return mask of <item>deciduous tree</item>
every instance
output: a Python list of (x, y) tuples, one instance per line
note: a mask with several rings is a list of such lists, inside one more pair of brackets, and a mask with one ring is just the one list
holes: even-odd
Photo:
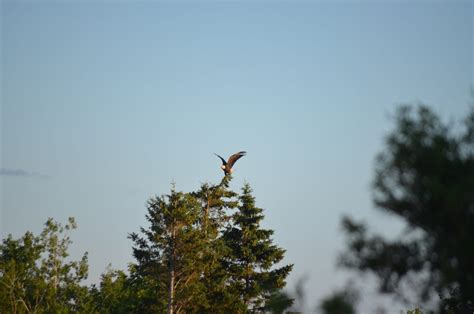
[(0, 246), (0, 313), (29, 313), (44, 312), (51, 313), (84, 311), (89, 305), (90, 300), (87, 287), (80, 284), (87, 276), (88, 267), (87, 262), (87, 253), (85, 253), (80, 261), (67, 261), (69, 246), (72, 242), (68, 234), (69, 231), (76, 228), (76, 224), (73, 218), (69, 218), (69, 222), (64, 226), (52, 219), (48, 219), (43, 230), (39, 236), (35, 236), (31, 232), (27, 232), (19, 239), (14, 239), (10, 234)]
[[(460, 304), (467, 304), (474, 299), (474, 106), (462, 125), (446, 124), (426, 106), (419, 106), (415, 112), (414, 107), (404, 106), (398, 110), (396, 117), (396, 129), (389, 134), (386, 141), (386, 149), (378, 156), (374, 182), (374, 204), (381, 210), (403, 220), (406, 224), (406, 231), (404, 235), (394, 240), (389, 240), (379, 235), (371, 235), (366, 224), (356, 222), (346, 217), (343, 221), (343, 226), (347, 234), (347, 250), (341, 260), (343, 266), (373, 273), (379, 278), (381, 291), (394, 292), (403, 297), (406, 290), (410, 296), (418, 292), (418, 300), (424, 301), (436, 293), (444, 297), (449, 297), (449, 291), (453, 292), (450, 297), (458, 298)], [(415, 285), (410, 289), (403, 285), (410, 282)]]

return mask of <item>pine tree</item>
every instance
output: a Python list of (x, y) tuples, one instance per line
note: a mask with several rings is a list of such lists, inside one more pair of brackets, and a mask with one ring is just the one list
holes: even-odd
[[(149, 200), (147, 219), (151, 226), (147, 229), (141, 228), (142, 237), (134, 233), (129, 236), (134, 242), (133, 254), (138, 262), (130, 268), (129, 285), (138, 288), (137, 303), (133, 300), (126, 304), (136, 304), (132, 312), (189, 313), (242, 313), (251, 310), (263, 310), (264, 305), (284, 286), (286, 277), (291, 270), (292, 264), (272, 270), (271, 268), (283, 258), (284, 250), (272, 244), (271, 236), (274, 231), (261, 229), (259, 223), (263, 219), (262, 210), (255, 207), (255, 203), (250, 187), (246, 185), (241, 196), (229, 189), (230, 176), (226, 176), (219, 185), (203, 184), (198, 191), (191, 193), (176, 192), (173, 188), (170, 195), (162, 197), (156, 197)], [(237, 212), (231, 213), (237, 208)]]
[(148, 300), (150, 303), (146, 311), (174, 313), (183, 312), (195, 312), (194, 308), (204, 300), (204, 290), (200, 279), (202, 266), (200, 253), (204, 247), (203, 234), (198, 227), (201, 208), (195, 198), (188, 194), (177, 192), (173, 188), (170, 195), (152, 198), (148, 202), (148, 210), (147, 219), (150, 224), (148, 229), (141, 228), (141, 232), (145, 235), (145, 239), (134, 233), (129, 236), (135, 243), (133, 251), (134, 256), (137, 260), (136, 274), (146, 281), (146, 285), (152, 289), (148, 291), (156, 291), (155, 296)]
[(228, 226), (223, 235), (224, 242), (229, 249), (229, 253), (224, 260), (225, 266), (230, 276), (229, 288), (238, 298), (242, 309), (253, 312), (261, 310), (270, 299), (272, 293), (284, 287), (286, 278), (294, 265), (288, 265), (272, 269), (275, 265), (283, 259), (285, 250), (274, 245), (271, 238), (273, 231), (260, 228), (260, 224), (264, 217), (262, 209), (255, 206), (255, 200), (250, 186), (246, 183), (239, 198), (238, 210), (232, 217), (232, 224)]
[(237, 194), (229, 189), (229, 184), (232, 178), (230, 175), (226, 175), (218, 185), (203, 184), (197, 192), (191, 193), (201, 205), (201, 213), (200, 228), (204, 235), (205, 243), (200, 256), (204, 265), (201, 278), (206, 290), (206, 302), (200, 304), (198, 311), (203, 312), (224, 313), (237, 312), (233, 305), (235, 302), (235, 296), (228, 290), (228, 283), (229, 275), (222, 262), (223, 258), (227, 253), (228, 250), (222, 237), (222, 233), (230, 219), (228, 212), (237, 206), (236, 198)]

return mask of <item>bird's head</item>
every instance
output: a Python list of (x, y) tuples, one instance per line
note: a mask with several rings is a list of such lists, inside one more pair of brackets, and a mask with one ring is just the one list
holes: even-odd
[(221, 169), (224, 170), (225, 170), (225, 165), (221, 165)]

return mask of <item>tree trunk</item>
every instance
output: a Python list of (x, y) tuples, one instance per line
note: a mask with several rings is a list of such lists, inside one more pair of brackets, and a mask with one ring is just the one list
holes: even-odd
[(175, 238), (176, 232), (174, 224), (172, 227), (172, 232), (171, 251), (169, 263), (169, 271), (170, 275), (169, 284), (169, 294), (168, 309), (167, 314), (174, 314), (174, 305), (175, 299), (174, 301), (175, 287)]
[(174, 287), (175, 275), (173, 267), (174, 267), (173, 262), (174, 261), (170, 261), (170, 273), (169, 290), (169, 294), (168, 309), (167, 313), (170, 314), (174, 314)]
[(207, 240), (207, 228), (208, 220), (210, 205), (210, 200), (208, 195), (207, 201), (207, 205), (205, 209), (204, 224), (204, 232)]

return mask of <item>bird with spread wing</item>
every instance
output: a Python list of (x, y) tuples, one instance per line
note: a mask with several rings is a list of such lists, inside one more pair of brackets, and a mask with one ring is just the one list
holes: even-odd
[(221, 159), (222, 163), (221, 169), (223, 170), (225, 175), (231, 174), (233, 171), (233, 166), (237, 160), (246, 155), (246, 153), (245, 151), (241, 151), (239, 152), (234, 154), (229, 157), (227, 161), (223, 158), (217, 154), (215, 152), (215, 155)]

